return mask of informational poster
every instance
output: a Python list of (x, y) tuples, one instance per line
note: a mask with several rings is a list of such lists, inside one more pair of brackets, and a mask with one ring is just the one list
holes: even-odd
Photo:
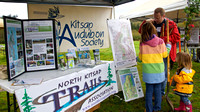
[(56, 69), (57, 67), (57, 57), (55, 37), (54, 28), (54, 20), (50, 19), (32, 20), (22, 20), (9, 17), (4, 17), (5, 34), (6, 46), (7, 65), (8, 71), (8, 80), (10, 80), (14, 78), (27, 71), (45, 70), (50, 69)]
[(131, 67), (133, 68), (128, 68), (120, 70), (118, 70), (117, 74), (118, 74), (120, 79), (121, 85), (123, 92), (124, 98), (126, 102), (136, 99), (143, 97), (144, 97), (143, 91), (142, 88), (141, 83), (138, 72), (137, 67)]
[(111, 18), (112, 16), (112, 7), (82, 6), (72, 6), (68, 5), (42, 4), (28, 4), (28, 18), (31, 19), (55, 19), (58, 27), (57, 27), (59, 39), (60, 52), (67, 52), (67, 49), (72, 48), (88, 47), (91, 49), (89, 50), (95, 49), (108, 48), (110, 43), (108, 33), (108, 29), (106, 24), (106, 20)]
[(15, 93), (18, 103), (19, 107), (21, 111), (40, 112), (84, 112), (95, 106), (110, 96), (118, 92), (116, 78), (114, 63), (113, 62), (109, 62), (109, 63), (96, 66), (96, 67), (88, 69), (78, 72), (70, 74), (44, 82), (39, 85), (33, 85), (27, 88), (24, 88), (16, 90)]
[(6, 50), (7, 58), (7, 62), (8, 78), (9, 80), (16, 77), (25, 72), (24, 52), (24, 47), (23, 38), (22, 34), (23, 34), (22, 30), (22, 25), (21, 20), (11, 18), (7, 18), (5, 19), (4, 20), (5, 32)]
[(55, 47), (54, 33), (53, 24), (54, 24), (52, 20), (31, 20), (26, 21), (23, 21), (24, 33), (25, 48), (26, 60), (27, 71), (42, 70), (47, 69), (51, 69), (56, 68), (56, 54)]
[(190, 36), (191, 36), (188, 42), (188, 44), (199, 44), (199, 28), (192, 28), (190, 32)]
[(137, 64), (136, 59), (136, 54), (134, 45), (133, 40), (131, 28), (130, 20), (126, 20), (120, 19), (121, 20), (116, 19), (112, 19), (107, 21), (108, 27), (111, 43), (113, 56), (115, 63), (116, 69), (118, 69), (135, 65)]

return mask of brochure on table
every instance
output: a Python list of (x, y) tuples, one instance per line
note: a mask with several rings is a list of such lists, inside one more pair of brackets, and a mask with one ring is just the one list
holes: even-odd
[(7, 65), (8, 71), (8, 80), (11, 80), (16, 77), (27, 71), (47, 70), (50, 69), (57, 69), (57, 65), (56, 44), (55, 37), (54, 20), (52, 19), (42, 19), (22, 20), (18, 19), (9, 17), (4, 17), (5, 36), (6, 46)]
[(91, 57), (89, 49), (89, 47), (80, 47), (82, 48), (77, 48), (78, 55), (79, 63), (80, 64), (90, 64), (91, 62)]
[(110, 38), (111, 42), (113, 57), (115, 63), (116, 69), (118, 69), (135, 65), (137, 64), (136, 59), (136, 54), (134, 45), (133, 40), (131, 28), (130, 20), (116, 19), (112, 19), (107, 21), (109, 33)]
[(99, 49), (95, 49), (93, 50), (94, 60), (96, 65), (101, 64), (100, 56), (100, 52)]
[(139, 73), (138, 72), (137, 67), (131, 67), (133, 68), (129, 68), (118, 70), (117, 73), (118, 74), (120, 79), (121, 85), (123, 92), (124, 98), (126, 102), (136, 99), (143, 97), (144, 97), (143, 91), (142, 89), (141, 82), (139, 77)]

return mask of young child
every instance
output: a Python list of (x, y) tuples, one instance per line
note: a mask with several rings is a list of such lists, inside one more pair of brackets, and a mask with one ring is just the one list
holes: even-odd
[[(152, 23), (151, 22), (147, 22), (142, 25), (141, 36), (140, 48), (139, 57), (137, 60), (137, 61), (142, 62), (142, 66), (143, 80), (146, 84), (146, 93), (145, 102), (146, 112), (160, 111), (161, 109), (161, 100), (162, 102), (161, 93), (161, 85), (162, 83), (165, 79), (165, 70), (164, 72), (165, 67), (164, 65), (163, 58), (166, 58), (169, 53), (171, 46), (168, 42), (167, 44), (167, 48), (164, 42), (161, 38), (157, 37), (157, 33), (156, 29)], [(154, 92), (155, 98), (155, 104), (153, 107), (152, 98)]]
[(193, 79), (192, 79), (195, 73), (196, 72), (192, 69), (192, 63), (190, 55), (188, 53), (180, 52), (178, 53), (177, 54), (176, 61), (178, 64), (177, 73), (171, 78), (170, 82), (171, 84), (173, 80), (174, 81), (176, 82), (176, 88), (174, 89), (175, 93), (176, 94), (180, 96), (180, 106), (177, 108), (174, 109), (177, 111), (183, 111), (192, 112), (192, 105), (188, 97), (190, 97), (193, 91)]

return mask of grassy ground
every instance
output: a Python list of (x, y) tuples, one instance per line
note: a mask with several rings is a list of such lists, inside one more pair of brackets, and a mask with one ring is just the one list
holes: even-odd
[[(97, 110), (94, 112), (143, 112), (145, 109), (145, 98), (142, 98), (138, 99), (128, 102), (121, 100), (118, 97), (114, 96), (110, 96), (109, 98), (105, 100), (101, 103), (101, 107)], [(200, 68), (199, 70), (200, 63), (194, 62), (193, 63), (193, 68), (196, 72), (195, 76), (193, 77), (194, 83), (194, 90), (192, 95), (193, 96), (189, 98), (192, 103), (193, 107), (193, 112), (200, 112), (200, 101), (199, 103), (200, 97), (200, 77), (199, 78), (200, 72)], [(177, 95), (173, 94), (173, 90), (171, 90), (175, 87), (170, 87), (169, 97), (172, 102), (173, 102), (174, 106), (174, 107), (178, 107), (180, 98)], [(142, 75), (141, 70), (142, 72), (141, 66), (142, 66), (139, 62), (137, 66), (139, 72), (140, 78), (142, 84), (144, 95), (145, 93), (146, 87), (145, 89), (145, 84), (142, 80)], [(164, 100), (163, 98), (162, 105), (162, 111), (164, 112), (168, 112), (170, 111), (170, 107), (168, 105), (165, 98)], [(171, 76), (176, 72), (177, 64), (178, 63), (175, 63), (173, 68), (170, 72)], [(135, 41), (135, 47), (137, 56), (138, 55), (139, 47), (139, 42), (137, 41)], [(115, 94), (119, 96), (122, 98), (123, 98), (123, 93), (121, 92)], [(104, 52), (103, 50), (100, 52)]]
[[(111, 96), (105, 100), (101, 103), (101, 107), (94, 112), (143, 112), (145, 108), (145, 99), (143, 98), (137, 99), (129, 102), (125, 102), (117, 97), (115, 96)], [(193, 96), (189, 98), (191, 101), (193, 105), (193, 112), (200, 112), (200, 89), (200, 79), (199, 74), (200, 76), (200, 71), (199, 66), (200, 68), (200, 63), (193, 62), (193, 68), (196, 72), (196, 73), (193, 79), (194, 79), (194, 91), (192, 95)], [(105, 48), (107, 49), (102, 49), (100, 50), (101, 60), (113, 60), (112, 52), (111, 48)], [(6, 92), (0, 92), (0, 112), (7, 112), (6, 97)], [(172, 88), (171, 86), (169, 96), (175, 107), (176, 107), (180, 104), (179, 103), (180, 98), (176, 95), (173, 94)], [(167, 112), (170, 111), (170, 108), (167, 103), (165, 99), (163, 99), (162, 104), (162, 110), (163, 112)], [(145, 93), (145, 84), (142, 80), (142, 76), (141, 71), (142, 71), (140, 62), (137, 66), (139, 72), (140, 78), (142, 84), (144, 95)], [(5, 64), (6, 64), (5, 55), (2, 55), (2, 53), (0, 53), (0, 65)], [(136, 53), (138, 56), (139, 50), (139, 42), (137, 41), (134, 42), (135, 46)], [(171, 76), (174, 72), (175, 73), (177, 66), (176, 62), (174, 66), (174, 67), (171, 71)], [(121, 92), (115, 94), (119, 96), (122, 98), (123, 98), (123, 93)], [(11, 112), (13, 111), (13, 108), (11, 108)], [(9, 98), (12, 100), (12, 97)], [(93, 60), (93, 56), (91, 56), (92, 58)]]

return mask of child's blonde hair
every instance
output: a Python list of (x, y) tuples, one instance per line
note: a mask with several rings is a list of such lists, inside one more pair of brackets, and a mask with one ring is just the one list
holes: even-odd
[(150, 40), (150, 39), (153, 35), (154, 34), (158, 35), (157, 34), (157, 31), (154, 25), (150, 22), (147, 22), (143, 24), (141, 30), (141, 42), (146, 42), (144, 41)]
[(183, 67), (187, 69), (191, 69), (192, 67), (192, 63), (191, 58), (189, 54), (184, 52), (179, 52), (178, 54), (177, 52), (176, 59), (176, 60), (178, 64), (178, 69), (184, 68)]

